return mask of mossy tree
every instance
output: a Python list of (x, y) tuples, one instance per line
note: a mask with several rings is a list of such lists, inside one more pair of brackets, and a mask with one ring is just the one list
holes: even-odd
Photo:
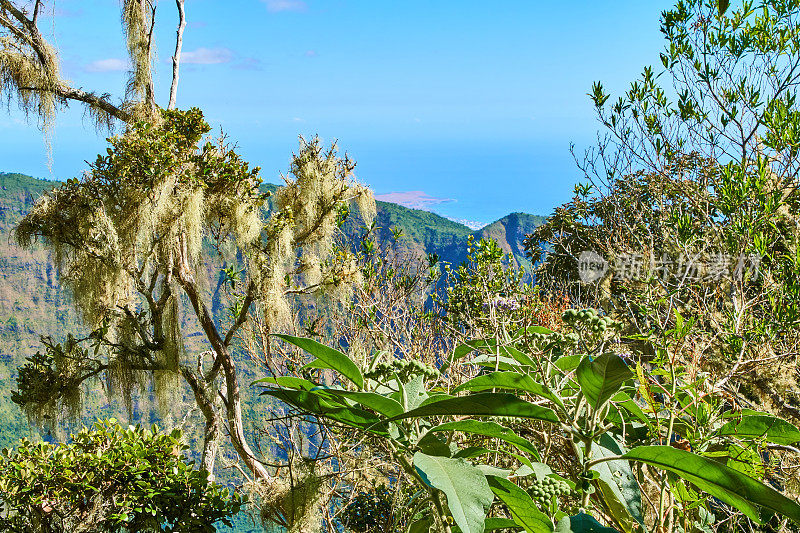
[[(2, 0), (0, 6), (0, 90), (48, 127), (58, 106), (74, 99), (83, 102), (102, 125), (122, 121), (125, 133), (109, 139), (107, 154), (99, 156), (82, 179), (72, 179), (42, 196), (16, 230), (17, 241), (26, 246), (40, 239), (53, 250), (63, 283), (67, 285), (92, 334), (87, 338), (68, 337), (64, 343), (49, 343), (20, 370), (14, 399), (35, 419), (57, 420), (61, 414), (79, 406), (82, 386), (88, 380), (106, 376), (130, 405), (131, 390), (152, 380), (159, 396), (169, 393), (181, 378), (189, 386), (205, 421), (203, 466), (213, 474), (221, 433), (226, 430), (236, 453), (257, 478), (268, 474), (245, 438), (240, 385), (232, 345), (238, 332), (256, 307), (273, 327), (289, 317), (288, 294), (347, 285), (358, 275), (349, 255), (329, 256), (338, 213), (346, 202), (358, 200), (364, 213), (375, 212), (369, 191), (352, 181), (353, 162), (337, 156), (335, 147), (324, 151), (317, 139), (302, 142), (285, 183), (273, 199), (274, 214), (265, 221), (258, 168), (252, 168), (223, 141), (207, 138), (210, 128), (199, 110), (174, 110), (184, 21), (183, 0), (177, 0), (179, 20), (168, 109), (157, 106), (152, 83), (154, 4), (149, 0), (122, 1), (122, 21), (133, 66), (124, 101), (113, 106), (108, 96), (75, 91), (59, 78), (56, 54), (35, 27), (43, 2), (36, 0), (30, 10)], [(213, 316), (203, 287), (208, 265), (215, 255), (225, 264), (231, 304), (228, 320)], [(211, 350), (188, 355), (182, 344), (181, 321), (193, 314)]]
[[(200, 141), (209, 128), (198, 110), (164, 111), (161, 123), (138, 122), (126, 135), (113, 138), (107, 155), (99, 157), (82, 180), (73, 179), (43, 196), (15, 230), (18, 241), (26, 247), (39, 237), (52, 248), (62, 279), (74, 295), (76, 304), (94, 331), (84, 343), (73, 339), (34, 358), (20, 370), (16, 400), (33, 415), (57, 415), (63, 404), (76, 403), (83, 381), (106, 374), (130, 402), (131, 388), (153, 376), (159, 395), (174, 386), (174, 379), (181, 376), (190, 387), (206, 421), (203, 465), (213, 471), (219, 436), (226, 424), (234, 450), (250, 470), (263, 477), (266, 473), (245, 439), (239, 380), (231, 347), (237, 332), (258, 302), (266, 319), (273, 327), (288, 317), (287, 294), (349, 284), (358, 271), (345, 255), (326, 261), (340, 205), (359, 198), (365, 211), (370, 211), (369, 191), (351, 181), (352, 163), (337, 157), (334, 148), (324, 153), (317, 140), (302, 145), (292, 164), (292, 178), (274, 196), (275, 213), (266, 221), (261, 219), (264, 199), (256, 172), (226, 145)], [(242, 280), (234, 292), (229, 321), (216, 321), (201, 287), (209, 257), (203, 247), (204, 238)], [(212, 350), (189, 359), (184, 353), (180, 330), (184, 295)]]

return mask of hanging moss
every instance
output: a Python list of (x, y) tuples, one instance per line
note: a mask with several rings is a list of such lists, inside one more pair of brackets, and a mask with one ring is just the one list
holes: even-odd
[[(276, 193), (274, 214), (265, 222), (261, 214), (266, 195), (260, 191), (259, 168), (252, 168), (222, 140), (211, 141), (205, 137), (210, 128), (198, 109), (163, 111), (158, 122), (138, 122), (122, 135), (111, 137), (106, 154), (99, 155), (83, 178), (70, 180), (42, 196), (16, 229), (16, 241), (27, 247), (40, 238), (53, 250), (61, 281), (70, 289), (85, 322), (96, 331), (91, 341), (104, 349), (99, 353), (81, 355), (81, 366), (102, 365), (108, 390), (120, 397), (130, 414), (135, 395), (152, 387), (164, 415), (178, 404), (182, 364), (197, 368), (197, 354), (186, 354), (181, 330), (182, 312), (194, 312), (182, 295), (188, 285), (201, 294), (208, 277), (202, 243), (208, 242), (234, 263), (242, 281), (231, 296), (242, 298), (247, 289), (270, 329), (277, 328), (290, 318), (289, 292), (321, 289), (340, 299), (348, 294), (348, 285), (359, 280), (353, 255), (334, 246), (338, 212), (349, 202), (361, 202), (364, 214), (375, 210), (369, 191), (352, 180), (353, 162), (337, 156), (335, 146), (323, 151), (318, 139), (301, 143), (285, 185)], [(54, 408), (61, 403), (79, 404), (71, 389), (46, 401), (32, 395), (27, 400)], [(241, 307), (233, 306), (229, 324), (238, 319)], [(73, 373), (65, 367), (56, 371)]]

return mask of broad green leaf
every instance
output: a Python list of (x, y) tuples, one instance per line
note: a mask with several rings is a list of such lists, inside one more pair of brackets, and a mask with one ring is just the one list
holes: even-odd
[(732, 411), (728, 411), (722, 414), (722, 418), (727, 419), (739, 419), (744, 416), (761, 416), (768, 415), (768, 413), (751, 409), (746, 408), (742, 408), (741, 410)]
[[(600, 492), (615, 515), (619, 515), (621, 510), (623, 516), (615, 516), (622, 521), (635, 521), (644, 526), (644, 522), (642, 514), (642, 502), (640, 488), (628, 461), (624, 460), (615, 460), (597, 464), (592, 469), (599, 474)], [(592, 449), (594, 458), (616, 456), (625, 453), (622, 448), (610, 434), (606, 433), (595, 444)]]
[(718, 8), (719, 16), (720, 16), (724, 15), (727, 10), (729, 6), (730, 2), (729, 0), (718, 0)]
[(303, 370), (314, 369), (333, 369), (329, 364), (317, 358), (316, 358), (306, 364), (302, 368)]
[(478, 339), (469, 341), (458, 346), (454, 350), (451, 359), (453, 361), (460, 359), (473, 352), (479, 349), (487, 346), (486, 340)]
[(387, 434), (382, 428), (380, 419), (367, 411), (335, 402), (330, 396), (326, 396), (327, 391), (323, 389), (317, 392), (301, 391), (286, 389), (276, 389), (262, 392), (261, 395), (273, 396), (310, 414), (330, 419), (366, 431), (382, 435)]
[(279, 376), (278, 378), (270, 377), (264, 378), (254, 381), (251, 385), (263, 383), (277, 385), (284, 388), (288, 388), (300, 390), (310, 390), (318, 385), (302, 378), (290, 376)]
[(725, 464), (731, 468), (751, 477), (756, 479), (760, 479), (764, 476), (765, 470), (762, 457), (757, 448), (757, 445), (750, 446), (740, 446), (736, 444), (730, 443), (725, 449), (717, 452), (704, 453), (704, 457), (717, 457), (725, 459)]
[(481, 456), (489, 453), (493, 453), (493, 451), (484, 447), (474, 446), (461, 449), (454, 454), (453, 453), (453, 458), (463, 458), (467, 459)]
[(620, 392), (613, 397), (612, 400), (615, 404), (637, 418), (640, 421), (647, 425), (651, 430), (653, 429), (651, 421), (638, 404), (627, 394), (623, 392)]
[[(406, 411), (417, 408), (429, 398), (429, 396), (424, 383), (424, 377), (421, 375), (416, 375), (407, 384), (401, 384), (401, 394), (403, 406)], [(399, 384), (399, 377), (397, 381)]]
[(484, 475), (489, 476), (494, 476), (506, 479), (512, 474), (512, 470), (499, 468), (490, 465), (484, 464), (478, 464), (474, 466), (476, 466)]
[(495, 388), (519, 390), (527, 392), (550, 400), (563, 408), (564, 406), (562, 400), (545, 386), (533, 380), (531, 376), (517, 372), (494, 372), (489, 374), (479, 376), (468, 381), (456, 388), (453, 392), (454, 394), (464, 390), (473, 391), (481, 391), (490, 390)]
[(358, 366), (346, 355), (339, 351), (324, 345), (312, 339), (280, 334), (273, 335), (304, 350), (344, 376), (354, 383), (359, 389), (363, 389), (364, 385), (364, 378)]
[(426, 483), (444, 492), (451, 515), (456, 523), (464, 533), (482, 533), (484, 529), (484, 524), (486, 513), (493, 501), (493, 494), (487, 482), (485, 475), (477, 468), (465, 460), (443, 457), (431, 456), (417, 452), (412, 459), (415, 468)]
[(523, 528), (517, 524), (514, 520), (505, 518), (497, 517), (489, 517), (485, 519), (484, 531), (487, 532), (492, 531), (500, 529), (514, 529), (518, 530)]
[(800, 524), (800, 506), (779, 492), (733, 469), (714, 460), (668, 446), (644, 446), (635, 448), (624, 454), (622, 458), (638, 461), (673, 472), (696, 486), (701, 490), (735, 507), (757, 523), (761, 523), (758, 506), (787, 517)]
[(576, 355), (571, 355), (569, 356), (565, 356), (560, 358), (554, 363), (555, 367), (565, 373), (571, 372), (576, 369), (582, 360), (588, 356)]
[(515, 371), (520, 368), (517, 361), (510, 357), (502, 355), (498, 357), (497, 355), (491, 354), (483, 354), (478, 356), (477, 356), (470, 361), (470, 364), (478, 365), (492, 370)]
[(428, 432), (417, 442), (417, 446), (422, 453), (432, 456), (453, 457), (457, 447), (455, 444), (449, 444), (438, 435), (433, 433)]
[(332, 389), (326, 389), (325, 393), (337, 396), (341, 396), (355, 401), (366, 407), (371, 409), (385, 416), (390, 417), (398, 415), (402, 413), (403, 409), (400, 403), (393, 399), (373, 392), (361, 392)]
[(462, 420), (458, 421), (445, 423), (432, 428), (429, 432), (459, 431), (467, 433), (481, 435), (500, 439), (520, 449), (528, 452), (539, 458), (539, 453), (533, 444), (527, 439), (522, 438), (512, 430), (497, 423), (493, 422), (473, 420)]
[(592, 517), (584, 513), (580, 513), (574, 516), (568, 516), (561, 519), (556, 526), (555, 533), (619, 533), (617, 530), (604, 526)]
[(435, 393), (437, 394), (432, 394), (425, 399), (425, 400), (420, 403), (415, 407), (421, 407), (431, 403), (435, 403), (447, 399), (452, 399), (458, 397), (453, 395), (444, 393)]
[(622, 358), (613, 353), (607, 352), (594, 359), (587, 356), (579, 364), (576, 371), (576, 378), (581, 389), (589, 404), (596, 410), (598, 409), (616, 393), (624, 382), (634, 376)]
[(535, 366), (535, 363), (529, 355), (519, 350), (512, 346), (509, 346), (501, 348), (501, 353), (512, 358), (522, 365), (527, 366)]
[(530, 496), (520, 487), (506, 479), (494, 476), (486, 477), (493, 493), (508, 507), (515, 522), (525, 529), (526, 533), (553, 533), (553, 522), (538, 509)]
[(467, 416), (505, 416), (535, 419), (554, 423), (558, 423), (558, 418), (553, 410), (522, 400), (513, 394), (501, 393), (479, 393), (466, 396), (446, 399), (428, 404), (391, 418), (390, 421), (408, 418), (444, 415)]
[[(524, 328), (524, 332), (530, 335), (536, 333), (544, 335), (549, 335), (555, 333), (550, 329), (546, 328), (542, 326), (528, 326), (530, 327)], [(523, 330), (521, 330), (516, 333), (518, 334), (522, 333)]]
[(527, 463), (523, 468), (529, 468), (531, 472), (535, 475), (536, 479), (541, 480), (552, 475), (553, 473), (551, 468), (547, 464), (540, 462)]
[(800, 430), (789, 422), (779, 418), (767, 415), (758, 415), (756, 416), (745, 416), (740, 420), (733, 420), (725, 424), (713, 433), (714, 436), (730, 436), (742, 439), (762, 439), (777, 444), (789, 445), (800, 442)]

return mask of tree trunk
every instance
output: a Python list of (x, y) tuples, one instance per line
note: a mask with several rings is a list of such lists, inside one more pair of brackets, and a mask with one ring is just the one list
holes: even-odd
[(214, 472), (217, 453), (219, 449), (220, 424), (217, 416), (210, 418), (206, 418), (204, 434), (203, 447), (201, 462), (202, 468), (208, 472), (208, 480), (213, 482), (215, 478)]
[(220, 401), (214, 394), (213, 383), (208, 383), (196, 374), (192, 369), (181, 365), (181, 372), (194, 394), (196, 402), (205, 419), (205, 426), (203, 438), (203, 446), (201, 462), (203, 468), (208, 472), (210, 481), (214, 481), (216, 457), (219, 449), (219, 439), (221, 431), (221, 421), (218, 413)]
[[(256, 478), (270, 479), (264, 466), (258, 459), (248, 444), (244, 433), (241, 409), (241, 395), (234, 361), (229, 350), (217, 329), (212, 317), (200, 296), (187, 262), (183, 261), (175, 270), (176, 277), (190, 300), (202, 328), (213, 349), (215, 356), (214, 368), (221, 366), (224, 373), (226, 389), (226, 395), (223, 399), (231, 444), (239, 457), (252, 472)], [(215, 372), (211, 372), (207, 379), (215, 380)]]

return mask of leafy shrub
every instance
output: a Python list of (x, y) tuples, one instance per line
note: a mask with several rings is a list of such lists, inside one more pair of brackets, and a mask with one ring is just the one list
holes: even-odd
[(238, 512), (244, 503), (240, 496), (209, 482), (206, 471), (194, 469), (181, 453), (185, 449), (179, 429), (167, 434), (137, 426), (124, 429), (111, 419), (72, 435), (70, 444), (33, 443), (24, 438), (15, 450), (3, 449), (0, 464), (0, 503), (6, 507), (0, 514), (0, 531), (15, 533), (41, 532), (46, 533), (91, 531), (112, 532), (137, 531), (160, 532), (215, 532), (214, 523), (219, 522), (230, 525), (229, 518)]
[[(341, 388), (332, 388), (307, 379), (282, 377), (260, 380), (270, 388), (264, 392), (291, 405), (297, 417), (315, 416), (335, 436), (361, 435), (362, 442), (383, 443), (390, 454), (384, 456), (415, 489), (414, 502), (400, 510), (412, 531), (440, 530), (479, 533), (489, 529), (522, 528), (529, 533), (564, 531), (634, 532), (659, 527), (667, 514), (680, 522), (684, 531), (708, 528), (708, 524), (747, 520), (763, 525), (774, 513), (786, 528), (790, 520), (800, 524), (800, 505), (774, 488), (781, 455), (800, 439), (800, 430), (784, 420), (753, 409), (731, 409), (725, 391), (711, 389), (702, 376), (690, 375), (669, 356), (693, 326), (677, 316), (680, 327), (667, 331), (652, 366), (620, 341), (621, 323), (588, 309), (563, 313), (562, 333), (539, 327), (521, 328), (501, 343), (497, 338), (477, 339), (457, 347), (436, 372), (365, 372), (349, 356), (308, 339), (280, 335), (281, 339), (304, 349), (317, 358), (313, 364), (337, 371), (343, 379)], [(483, 368), (475, 377), (443, 390), (439, 377), (457, 366)], [(374, 512), (368, 504), (354, 508), (363, 515)], [(646, 509), (645, 501), (658, 502), (656, 508)], [(732, 515), (718, 520), (715, 512)]]

